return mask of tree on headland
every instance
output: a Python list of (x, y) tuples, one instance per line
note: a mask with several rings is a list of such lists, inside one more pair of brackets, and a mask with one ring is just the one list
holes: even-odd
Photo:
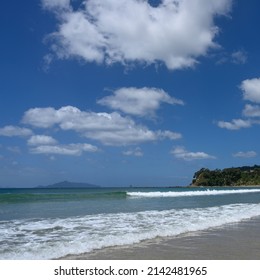
[(197, 186), (239, 186), (246, 185), (244, 186), (253, 185), (260, 185), (260, 165), (255, 165), (253, 166), (249, 166), (226, 168), (222, 170), (218, 169), (212, 170), (206, 169), (208, 168), (203, 168), (196, 172), (193, 177), (192, 184), (190, 185)]

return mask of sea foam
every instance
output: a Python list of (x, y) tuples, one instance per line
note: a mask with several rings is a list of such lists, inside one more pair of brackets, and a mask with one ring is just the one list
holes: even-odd
[(160, 192), (162, 191), (154, 192), (127, 192), (128, 197), (136, 198), (140, 197), (141, 198), (147, 197), (145, 198), (165, 197), (175, 197), (196, 196), (200, 196), (221, 195), (236, 194), (251, 193), (255, 193), (260, 192), (260, 189), (248, 189), (228, 190), (218, 190), (212, 189), (214, 190), (206, 189), (208, 190), (198, 191), (200, 190), (192, 191), (170, 191)]
[(157, 237), (175, 236), (184, 233), (192, 232), (225, 225), (225, 224), (239, 222), (260, 215), (260, 204), (230, 204), (227, 205), (203, 208), (183, 209), (177, 209), (158, 211), (143, 211), (131, 213), (117, 213), (90, 215), (65, 218), (32, 219), (16, 220), (5, 222), (0, 222), (0, 259), (49, 259), (61, 257), (70, 254), (79, 254), (110, 246), (127, 245), (133, 244), (147, 239), (151, 239)]

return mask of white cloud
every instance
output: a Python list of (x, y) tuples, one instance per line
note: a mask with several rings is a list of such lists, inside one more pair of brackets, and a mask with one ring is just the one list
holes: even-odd
[(257, 153), (254, 151), (250, 151), (246, 152), (238, 152), (234, 154), (233, 153), (233, 157), (249, 158), (252, 158), (257, 156)]
[(58, 125), (63, 130), (73, 130), (88, 138), (100, 141), (101, 142), (106, 145), (125, 145), (134, 144), (168, 138), (173, 140), (182, 137), (179, 133), (168, 131), (153, 131), (142, 125), (137, 124), (130, 118), (121, 116), (118, 112), (107, 113), (103, 112), (99, 113), (82, 111), (75, 107), (67, 106), (57, 110), (53, 108), (39, 108), (29, 109), (24, 115), (23, 122), (27, 124), (42, 128), (46, 128)]
[(248, 117), (260, 117), (260, 106), (256, 105), (254, 105), (246, 104), (244, 109), (243, 111), (243, 115), (247, 116)]
[[(217, 123), (219, 127), (224, 128), (231, 130), (237, 130), (242, 128), (246, 128), (250, 127), (255, 124), (260, 124), (260, 120), (255, 118), (260, 117), (260, 106), (255, 104), (251, 105), (252, 104), (246, 104), (244, 109), (242, 112), (243, 115), (248, 118), (247, 120), (239, 119), (234, 119), (230, 122), (222, 121), (220, 121)], [(253, 79), (249, 79), (245, 80), (241, 83), (240, 88), (242, 90), (244, 99), (250, 101), (254, 103), (260, 103), (260, 78), (255, 78)]]
[(161, 130), (157, 131), (157, 135), (159, 139), (163, 139), (167, 138), (171, 140), (175, 140), (183, 138), (181, 137), (183, 136), (179, 133), (173, 132), (168, 130), (164, 131), (159, 131)]
[(47, 108), (36, 108), (30, 109), (27, 111), (25, 113), (22, 120), (23, 123), (32, 125), (33, 126), (43, 128), (47, 128), (52, 126), (56, 123), (58, 123), (58, 118), (56, 110), (53, 108), (49, 107)]
[(238, 130), (242, 128), (246, 128), (251, 127), (252, 124), (250, 120), (234, 119), (230, 122), (222, 121), (220, 121), (217, 123), (220, 128), (225, 128), (229, 130)]
[(94, 152), (98, 151), (98, 148), (92, 145), (83, 143), (85, 144), (77, 143), (79, 144), (59, 145), (44, 145), (35, 147), (30, 149), (30, 152), (36, 154), (53, 154), (64, 155), (75, 156), (79, 156), (84, 152)]
[(131, 149), (123, 152), (123, 155), (128, 156), (142, 157), (143, 155), (143, 153), (140, 147), (136, 147), (135, 149)]
[(57, 142), (53, 137), (44, 135), (34, 135), (30, 137), (31, 138), (27, 140), (28, 145), (34, 146), (43, 145), (53, 145), (57, 143)]
[(24, 128), (23, 128), (16, 126), (9, 125), (2, 128), (0, 128), (0, 136), (4, 136), (11, 137), (17, 136), (24, 137), (32, 135), (33, 133), (30, 129)]
[(144, 127), (138, 126), (133, 126), (135, 127), (130, 126), (126, 127), (117, 129), (118, 130), (98, 130), (88, 131), (84, 133), (85, 137), (99, 141), (106, 145), (116, 146), (137, 144), (145, 142), (154, 141), (157, 139), (156, 134), (152, 131)]
[(184, 147), (175, 147), (171, 152), (171, 154), (173, 154), (175, 158), (182, 159), (188, 161), (196, 160), (209, 159), (215, 159), (215, 157), (208, 154), (204, 152), (191, 152), (187, 151)]
[(252, 102), (259, 103), (260, 103), (260, 78), (253, 78), (255, 79), (250, 79), (244, 80), (241, 84), (240, 88), (241, 88), (243, 92), (243, 96), (245, 100), (248, 100)]
[(157, 7), (151, 6), (147, 0), (95, 0), (81, 1), (84, 5), (76, 10), (71, 6), (67, 7), (69, 1), (55, 0), (42, 0), (43, 6), (56, 14), (59, 21), (58, 30), (49, 36), (52, 40), (52, 49), (60, 59), (78, 57), (88, 62), (107, 63), (119, 62), (124, 64), (135, 61), (150, 63), (164, 62), (169, 69), (181, 69), (187, 67), (193, 67), (197, 62), (198, 57), (206, 55), (209, 49), (217, 46), (214, 40), (219, 28), (214, 24), (214, 16), (223, 15), (229, 11), (231, 4), (231, 0), (161, 0)]
[(154, 88), (146, 88), (148, 87), (141, 88), (137, 88), (131, 87), (129, 88), (121, 88), (115, 91), (113, 95), (105, 97), (99, 100), (98, 99), (98, 104), (104, 105), (116, 110), (119, 110), (125, 113), (129, 114), (142, 116), (149, 115), (154, 115), (155, 111), (160, 107), (161, 103), (167, 103), (172, 105), (175, 104), (184, 105), (183, 101), (172, 97), (162, 89)]

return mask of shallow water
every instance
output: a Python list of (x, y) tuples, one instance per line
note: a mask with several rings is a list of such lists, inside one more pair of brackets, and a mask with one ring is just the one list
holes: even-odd
[(260, 260), (260, 238), (259, 234), (260, 230), (260, 218), (254, 218), (237, 223), (234, 223), (223, 226), (200, 231), (192, 232), (173, 237), (151, 239), (129, 246), (118, 246), (106, 248), (79, 255), (68, 255), (62, 259), (85, 260), (115, 260), (119, 259), (124, 260)]
[(207, 230), (211, 228), (223, 226), (232, 223), (238, 223), (246, 219), (260, 216), (260, 188), (219, 188), (213, 189), (187, 188), (131, 188), (127, 189), (111, 188), (99, 188), (97, 189), (10, 189), (0, 190), (0, 259), (47, 259), (63, 257), (69, 254), (76, 255), (112, 246), (131, 245), (143, 241), (152, 240), (157, 237), (175, 237), (181, 234), (187, 234), (193, 232)]

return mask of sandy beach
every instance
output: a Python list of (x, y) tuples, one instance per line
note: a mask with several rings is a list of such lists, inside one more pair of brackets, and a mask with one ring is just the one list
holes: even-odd
[(243, 221), (239, 223), (229, 224), (223, 227), (208, 229), (210, 230), (195, 232), (174, 237), (162, 238), (157, 238), (129, 246), (121, 246), (111, 247), (94, 251), (93, 252), (79, 255), (69, 255), (61, 259), (86, 260), (109, 260), (107, 259), (146, 260), (150, 259), (167, 260), (203, 260), (260, 260), (260, 217)]

